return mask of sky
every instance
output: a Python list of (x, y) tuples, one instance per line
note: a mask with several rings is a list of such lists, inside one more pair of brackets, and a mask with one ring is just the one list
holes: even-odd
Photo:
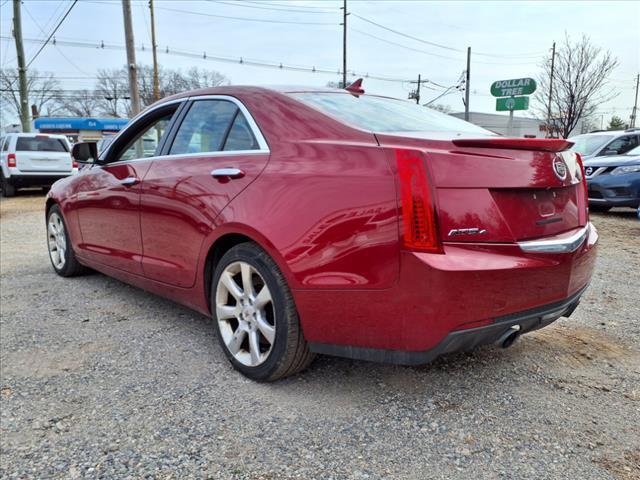
[[(490, 84), (496, 80), (538, 76), (542, 59), (550, 50), (554, 41), (561, 42), (566, 33), (574, 39), (586, 34), (596, 46), (612, 52), (620, 63), (611, 76), (610, 88), (619, 95), (599, 108), (598, 118), (606, 124), (613, 114), (628, 120), (634, 100), (636, 76), (640, 70), (640, 1), (469, 2), (461, 1), (380, 1), (348, 0), (347, 68), (350, 81), (363, 75), (365, 91), (406, 99), (419, 75), (433, 83), (423, 84), (421, 104), (432, 100), (457, 84), (466, 65), (466, 49), (471, 46), (471, 111), (495, 112), (495, 100), (490, 93)], [(342, 1), (238, 0), (155, 0), (156, 31), (160, 66), (185, 70), (193, 66), (215, 70), (225, 75), (232, 84), (325, 86), (328, 82), (341, 80), (337, 73), (342, 67)], [(121, 0), (79, 0), (55, 34), (56, 45), (47, 45), (32, 64), (33, 68), (54, 73), (60, 80), (63, 89), (93, 88), (97, 69), (122, 67), (126, 62), (125, 49), (98, 48), (100, 44), (124, 46), (124, 33)], [(24, 40), (46, 38), (73, 0), (24, 0), (22, 14)], [(131, 0), (135, 41), (139, 63), (152, 64), (148, 0)], [(0, 0), (0, 64), (5, 67), (16, 67), (15, 45), (11, 38), (12, 0)], [(454, 111), (463, 111), (462, 93), (452, 88), (434, 103), (447, 105)], [(257, 60), (269, 64), (305, 67), (303, 71), (247, 65), (246, 60)], [(25, 41), (26, 56), (29, 61), (40, 47), (39, 42)], [(167, 52), (185, 52), (193, 54), (193, 59)], [(81, 42), (83, 47), (70, 46), (63, 42)], [(333, 73), (313, 72), (313, 67)], [(220, 61), (211, 57), (224, 57), (231, 61)]]

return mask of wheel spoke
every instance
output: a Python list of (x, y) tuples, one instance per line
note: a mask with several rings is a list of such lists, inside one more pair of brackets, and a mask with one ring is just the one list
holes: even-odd
[(216, 310), (217, 320), (224, 320), (234, 318), (236, 318), (239, 312), (238, 306), (217, 305)]
[(258, 294), (255, 300), (254, 304), (256, 308), (262, 310), (268, 303), (272, 301), (272, 297), (268, 288), (265, 284)]
[(251, 266), (246, 263), (241, 263), (241, 267), (242, 287), (243, 291), (246, 296), (251, 297), (254, 295), (254, 290), (253, 286)]
[(227, 344), (229, 350), (234, 356), (238, 353), (241, 347), (241, 345), (244, 340), (246, 333), (245, 329), (237, 328), (230, 340)]
[(249, 333), (249, 345), (250, 349), (251, 361), (253, 365), (257, 365), (260, 361), (260, 353), (259, 338), (257, 330), (251, 330)]
[(263, 317), (260, 313), (256, 318), (258, 328), (267, 341), (271, 344), (275, 343), (274, 342), (275, 336), (275, 328), (268, 323)]
[(233, 279), (231, 273), (226, 271), (221, 275), (221, 280), (223, 284), (229, 293), (238, 301), (242, 300), (243, 292)]

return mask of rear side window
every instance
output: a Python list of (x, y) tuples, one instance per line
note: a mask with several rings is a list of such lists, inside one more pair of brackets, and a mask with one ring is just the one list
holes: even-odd
[(258, 144), (244, 115), (239, 111), (238, 111), (232, 125), (225, 142), (223, 150), (228, 151), (254, 150), (259, 148)]
[(16, 147), (16, 151), (35, 151), (58, 152), (69, 152), (66, 142), (61, 139), (46, 137), (37, 137), (18, 137)]
[(412, 102), (368, 95), (356, 96), (346, 93), (332, 93), (307, 92), (303, 93), (292, 93), (291, 96), (336, 118), (351, 126), (374, 132), (455, 132), (488, 135), (493, 135), (493, 133), (470, 123), (423, 106), (419, 106)]
[(9, 147), (10, 139), (8, 136), (4, 141), (2, 149), (2, 151), (8, 151)]
[(193, 103), (181, 124), (169, 152), (169, 155), (196, 153), (221, 151), (223, 142), (238, 109), (236, 105), (231, 102), (222, 100), (199, 100)]

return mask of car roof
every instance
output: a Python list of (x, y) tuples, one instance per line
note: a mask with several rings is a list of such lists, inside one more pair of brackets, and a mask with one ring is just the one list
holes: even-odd
[(627, 134), (640, 133), (640, 129), (629, 129), (625, 130), (605, 130), (595, 131), (587, 133), (577, 135), (571, 138), (583, 137), (594, 136), (609, 136), (613, 137), (622, 136)]
[(59, 139), (66, 139), (68, 138), (64, 135), (60, 134), (52, 134), (44, 133), (32, 132), (28, 133), (22, 132), (18, 132), (20, 133), (11, 133), (7, 134), (7, 136), (12, 135), (19, 137), (49, 137)]

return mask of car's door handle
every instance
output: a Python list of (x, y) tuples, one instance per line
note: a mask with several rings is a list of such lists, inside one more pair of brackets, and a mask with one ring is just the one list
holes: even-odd
[(121, 185), (126, 186), (132, 186), (137, 184), (141, 181), (136, 177), (128, 177), (120, 181)]
[(214, 169), (210, 174), (215, 178), (226, 178), (235, 179), (244, 177), (245, 172), (239, 169), (235, 168), (228, 167), (226, 168)]

